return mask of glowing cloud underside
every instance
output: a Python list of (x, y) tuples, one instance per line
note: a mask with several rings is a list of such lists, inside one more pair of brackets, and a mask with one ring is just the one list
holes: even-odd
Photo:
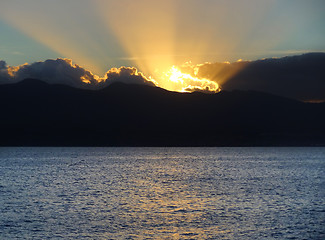
[(165, 81), (162, 81), (161, 87), (173, 91), (188, 92), (197, 91), (212, 92), (214, 93), (220, 91), (219, 85), (215, 82), (207, 79), (202, 78), (198, 78), (186, 73), (182, 73), (179, 69), (177, 69), (174, 65), (170, 70), (166, 72), (162, 78)]

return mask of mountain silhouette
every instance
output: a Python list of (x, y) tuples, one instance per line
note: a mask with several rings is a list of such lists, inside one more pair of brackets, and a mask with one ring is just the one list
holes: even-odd
[(142, 85), (115, 83), (101, 90), (87, 90), (74, 88), (63, 85), (51, 85), (37, 79), (27, 79), (15, 84), (0, 85), (0, 107), (1, 111), (0, 126), (0, 145), (5, 146), (325, 146), (325, 103), (306, 103), (265, 93), (252, 91), (225, 91), (215, 94), (171, 92), (160, 88)]

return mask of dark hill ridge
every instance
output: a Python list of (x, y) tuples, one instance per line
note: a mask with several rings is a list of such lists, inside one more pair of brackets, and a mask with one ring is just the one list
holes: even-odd
[(320, 145), (325, 146), (325, 103), (317, 104), (305, 103), (265, 93), (248, 91), (221, 92), (217, 94), (190, 93), (184, 94), (167, 91), (163, 89), (147, 86), (116, 83), (102, 90), (83, 90), (61, 85), (50, 85), (38, 80), (29, 79), (16, 84), (0, 85), (0, 107), (1, 111), (0, 128), (0, 145), (5, 146), (11, 145), (28, 146), (301, 146)]

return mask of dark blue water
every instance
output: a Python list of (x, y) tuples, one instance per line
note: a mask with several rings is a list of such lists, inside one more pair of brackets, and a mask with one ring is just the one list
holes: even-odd
[(325, 239), (325, 148), (0, 148), (0, 239), (196, 239)]

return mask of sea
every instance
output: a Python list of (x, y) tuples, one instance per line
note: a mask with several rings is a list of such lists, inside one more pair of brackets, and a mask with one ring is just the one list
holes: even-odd
[(237, 239), (325, 239), (325, 147), (268, 147), (222, 148), (218, 147), (204, 148), (107, 148), (15, 147), (2, 147), (0, 151), (0, 239)]

